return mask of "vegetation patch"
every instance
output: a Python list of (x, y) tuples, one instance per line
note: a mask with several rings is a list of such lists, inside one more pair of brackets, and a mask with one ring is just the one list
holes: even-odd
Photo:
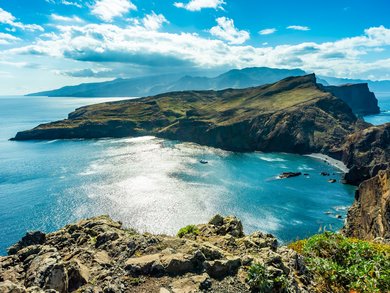
[(200, 231), (199, 230), (195, 225), (189, 225), (187, 226), (182, 228), (178, 231), (177, 235), (180, 239), (181, 238), (185, 235), (198, 235)]
[(292, 243), (288, 246), (304, 256), (305, 256), (307, 266), (314, 275), (325, 292), (390, 292), (390, 245), (385, 244), (381, 244), (344, 237), (343, 235), (331, 232), (326, 232), (322, 234), (315, 235), (310, 238)]
[(254, 263), (249, 267), (248, 272), (247, 280), (246, 280), (252, 291), (257, 292), (284, 292), (288, 286), (288, 281), (286, 276), (282, 275), (278, 276), (274, 276), (269, 272), (265, 266), (259, 263)]

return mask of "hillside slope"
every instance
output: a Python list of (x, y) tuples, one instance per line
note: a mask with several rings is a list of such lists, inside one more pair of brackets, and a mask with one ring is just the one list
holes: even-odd
[(362, 124), (343, 101), (322, 90), (316, 83), (315, 74), (299, 77), (291, 77), (270, 85), (244, 89), (231, 89), (220, 91), (199, 91), (175, 92), (139, 99), (99, 104), (80, 108), (70, 114), (68, 119), (41, 125), (31, 130), (19, 132), (14, 140), (86, 138), (119, 137), (148, 135), (194, 142), (233, 151), (274, 151), (300, 153), (322, 152), (328, 154), (337, 151), (337, 147), (341, 146), (344, 137), (356, 130), (362, 128)]

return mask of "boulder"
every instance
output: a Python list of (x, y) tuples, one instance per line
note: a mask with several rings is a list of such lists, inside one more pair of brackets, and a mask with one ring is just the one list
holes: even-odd
[(106, 232), (97, 236), (96, 240), (96, 244), (95, 245), (97, 248), (107, 243), (108, 242), (113, 241), (119, 238), (118, 233), (114, 232)]
[(183, 253), (176, 253), (178, 254), (174, 254), (163, 256), (161, 257), (161, 261), (163, 266), (166, 273), (170, 275), (181, 275), (195, 270), (195, 267), (193, 262), (191, 258), (191, 256), (182, 254)]
[(68, 283), (68, 289), (71, 293), (84, 285), (88, 283), (90, 273), (88, 268), (87, 267), (83, 265), (78, 261), (73, 260), (67, 265)]
[(235, 274), (241, 265), (241, 259), (238, 257), (229, 257), (231, 258), (220, 260), (211, 261), (207, 261), (204, 263), (204, 267), (207, 273), (213, 278), (218, 279), (222, 279), (229, 275)]
[(44, 243), (46, 239), (46, 235), (43, 233), (39, 231), (34, 231), (32, 232), (27, 232), (25, 236), (18, 242), (14, 245), (9, 248), (8, 250), (8, 254), (11, 255), (15, 254), (21, 249), (28, 246), (40, 244), (44, 244)]
[(146, 275), (151, 274), (153, 270), (153, 268), (160, 264), (160, 255), (158, 254), (153, 254), (151, 255), (147, 255), (139, 257), (133, 258), (128, 259), (125, 264), (125, 269), (131, 273), (137, 275), (141, 274)]
[(217, 226), (222, 226), (224, 222), (224, 218), (219, 214), (215, 215), (209, 222), (209, 224)]
[(3, 282), (0, 282), (0, 292), (3, 293), (25, 293), (27, 292), (26, 288), (25, 288), (10, 281), (7, 280)]
[(203, 291), (209, 289), (211, 286), (211, 282), (208, 275), (206, 274), (201, 274), (203, 275), (194, 276), (186, 278), (184, 278), (174, 281), (170, 286), (172, 290), (173, 293), (195, 293)]
[(52, 252), (50, 251), (39, 255), (34, 258), (28, 268), (26, 274), (26, 283), (27, 287), (36, 286), (43, 289), (53, 289), (61, 293), (66, 293), (68, 290), (68, 278), (64, 263), (61, 260), (61, 258), (58, 252)]

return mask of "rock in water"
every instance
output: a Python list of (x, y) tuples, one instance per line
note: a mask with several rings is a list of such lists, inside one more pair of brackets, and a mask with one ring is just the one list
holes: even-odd
[(283, 172), (283, 173), (279, 175), (279, 178), (283, 179), (288, 178), (300, 176), (303, 173), (299, 172)]

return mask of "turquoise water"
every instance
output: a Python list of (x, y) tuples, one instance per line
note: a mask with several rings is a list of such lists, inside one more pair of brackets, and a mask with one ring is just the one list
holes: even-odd
[(381, 94), (383, 95), (378, 94), (376, 95), (378, 99), (378, 104), (381, 110), (381, 114), (375, 115), (365, 116), (364, 119), (368, 122), (377, 125), (385, 123), (390, 122), (390, 95), (389, 93), (387, 94)]
[[(0, 97), (0, 254), (5, 254), (5, 249), (19, 239), (28, 230), (38, 229), (48, 232), (81, 218), (102, 214), (108, 214), (118, 220), (141, 231), (175, 234), (180, 227), (188, 224), (205, 222), (216, 213), (236, 215), (243, 220), (246, 232), (258, 230), (275, 234), (283, 242), (289, 241), (316, 233), (320, 227), (327, 226), (329, 230), (342, 227), (343, 219), (336, 219), (336, 213), (345, 216), (347, 208), (353, 201), (354, 188), (340, 183), (331, 184), (326, 181), (330, 178), (318, 175), (323, 171), (334, 173), (331, 178), (341, 179), (341, 172), (320, 160), (309, 157), (285, 154), (268, 154), (256, 153), (238, 154), (192, 144), (165, 140), (152, 137), (96, 140), (64, 140), (25, 142), (12, 142), (7, 140), (18, 131), (30, 128), (38, 124), (62, 118), (76, 107), (89, 103), (95, 103), (107, 99), (86, 99), (31, 97)], [(285, 171), (300, 171), (311, 175), (281, 180), (276, 179), (278, 174)], [(208, 165), (199, 164), (200, 159), (208, 160)]]

